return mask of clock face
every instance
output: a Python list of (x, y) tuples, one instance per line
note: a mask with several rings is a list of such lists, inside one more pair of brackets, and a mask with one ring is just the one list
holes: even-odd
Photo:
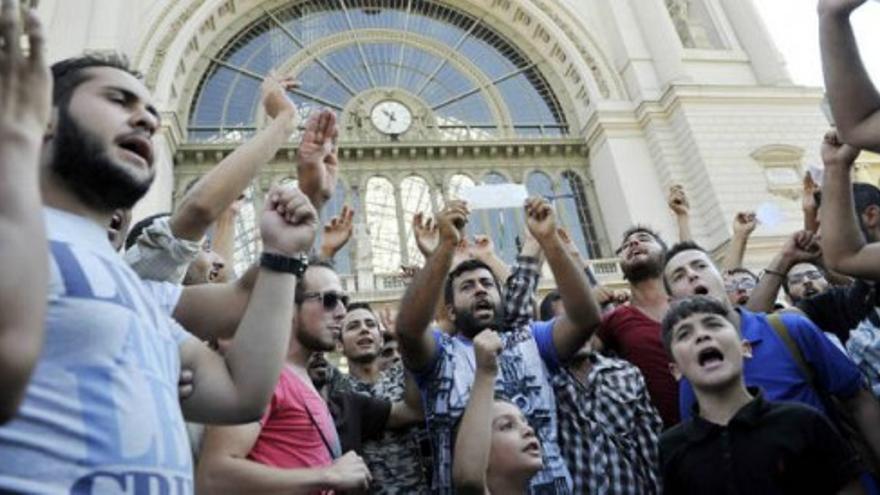
[(393, 100), (387, 100), (378, 103), (373, 108), (371, 112), (371, 120), (373, 124), (380, 132), (391, 135), (397, 135), (402, 134), (408, 130), (412, 123), (412, 115), (409, 109), (401, 103)]

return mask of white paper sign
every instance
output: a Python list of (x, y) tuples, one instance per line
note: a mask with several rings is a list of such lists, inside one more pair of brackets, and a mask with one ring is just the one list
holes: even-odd
[(783, 218), (784, 214), (781, 208), (777, 204), (770, 202), (764, 202), (756, 210), (756, 217), (760, 224), (770, 228), (774, 228), (783, 222)]
[(528, 193), (524, 185), (518, 184), (488, 184), (464, 188), (459, 192), (459, 197), (466, 202), (471, 210), (486, 209), (521, 208), (528, 197)]

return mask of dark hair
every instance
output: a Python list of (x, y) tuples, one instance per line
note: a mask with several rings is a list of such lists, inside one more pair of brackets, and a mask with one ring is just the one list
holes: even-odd
[[(803, 264), (807, 264), (812, 266), (815, 268), (827, 279), (827, 274), (824, 268), (818, 264), (806, 261), (795, 263), (792, 268), (797, 265)], [(790, 273), (791, 267), (784, 278), (782, 276), (782, 288), (786, 295), (790, 297), (790, 289), (788, 281), (788, 273)]]
[(670, 295), (672, 293), (671, 288), (665, 274), (665, 268), (671, 260), (673, 258), (682, 252), (686, 251), (695, 250), (702, 252), (709, 255), (708, 251), (695, 242), (691, 241), (682, 241), (673, 245), (666, 253), (664, 265), (664, 272), (662, 276), (665, 288)]
[(153, 223), (157, 219), (170, 216), (172, 213), (160, 213), (149, 216), (141, 220), (131, 227), (125, 241), (125, 250), (129, 250), (137, 241), (145, 229)]
[(469, 259), (462, 262), (453, 269), (447, 276), (444, 289), (444, 300), (446, 304), (452, 304), (454, 299), (453, 283), (455, 279), (461, 276), (462, 274), (480, 269), (485, 269), (489, 271), (500, 293), (501, 292), (501, 288), (495, 275), (489, 266), (480, 260), (473, 259)]
[(81, 84), (90, 79), (87, 69), (100, 68), (106, 67), (121, 70), (133, 76), (138, 79), (142, 79), (142, 75), (130, 68), (128, 59), (123, 55), (115, 53), (88, 53), (84, 55), (59, 61), (51, 66), (53, 81), (53, 90), (52, 101), (55, 106), (67, 106), (76, 88)]
[(749, 275), (757, 284), (759, 281), (759, 277), (755, 273), (748, 269), (743, 267), (736, 267), (725, 271), (729, 275), (741, 274), (740, 273)]
[(713, 298), (706, 296), (693, 296), (681, 300), (673, 304), (667, 312), (663, 319), (661, 324), (663, 345), (670, 358), (672, 358), (671, 345), (673, 327), (682, 320), (687, 318), (696, 314), (715, 314), (723, 317), (732, 323), (728, 310), (722, 303)]
[[(853, 182), (852, 189), (854, 200), (855, 209), (857, 213), (862, 214), (869, 206), (876, 206), (880, 207), (880, 189), (871, 184), (862, 182)], [(821, 206), (822, 196), (821, 190), (814, 192), (814, 197), (817, 207)]]
[(335, 272), (333, 264), (319, 258), (311, 258), (309, 261), (309, 265), (301, 278), (297, 278), (294, 299), (296, 306), (302, 305), (303, 297), (306, 292), (305, 281), (306, 275), (312, 268), (319, 267), (323, 267)]
[(627, 229), (622, 236), (621, 244), (625, 242), (627, 238), (636, 233), (646, 233), (652, 236), (661, 247), (663, 252), (666, 253), (668, 246), (658, 232), (648, 226), (637, 224)]
[(553, 303), (561, 299), (561, 296), (557, 290), (553, 290), (544, 297), (541, 302), (539, 308), (539, 317), (541, 321), (548, 321), (554, 318), (553, 309)]

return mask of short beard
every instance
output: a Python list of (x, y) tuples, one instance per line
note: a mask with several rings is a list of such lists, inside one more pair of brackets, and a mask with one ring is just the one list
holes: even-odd
[(303, 347), (308, 350), (314, 352), (329, 352), (335, 350), (335, 343), (326, 344), (320, 339), (314, 337), (301, 328), (298, 328), (294, 336)]
[(492, 321), (487, 324), (478, 322), (474, 315), (472, 310), (455, 310), (455, 319), (454, 323), (457, 331), (471, 340), (482, 331), (488, 328), (499, 332), (503, 330), (504, 312), (504, 308), (499, 304), (494, 307), (494, 317)]
[(630, 265), (623, 263), (621, 265), (625, 280), (632, 284), (636, 284), (646, 280), (656, 279), (660, 278), (663, 272), (663, 265), (661, 257), (650, 256), (646, 261), (640, 262)]
[(357, 363), (366, 365), (375, 362), (379, 356), (379, 351), (375, 352), (369, 353), (358, 356), (350, 357), (346, 356), (349, 362)]
[(66, 106), (62, 105), (59, 110), (58, 128), (55, 136), (49, 170), (83, 203), (88, 207), (103, 212), (109, 212), (119, 208), (130, 208), (145, 195), (153, 182), (154, 174), (150, 175), (148, 179), (139, 180), (126, 170), (123, 165), (117, 163), (112, 160), (98, 138), (81, 127), (70, 114)]

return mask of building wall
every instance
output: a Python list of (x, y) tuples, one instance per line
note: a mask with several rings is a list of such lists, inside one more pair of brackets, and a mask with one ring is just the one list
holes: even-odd
[[(773, 228), (762, 227), (756, 232), (749, 262), (759, 263), (770, 255), (782, 235), (800, 226), (798, 202), (790, 188), (773, 186), (752, 154), (763, 147), (778, 145), (803, 150), (797, 172), (817, 161), (817, 148), (826, 124), (819, 109), (820, 90), (793, 86), (780, 56), (750, 0), (700, 0), (700, 22), (711, 27), (718, 47), (687, 47), (662, 0), (448, 0), (451, 5), (483, 14), (548, 69), (549, 79), (571, 110), (576, 136), (581, 136), (588, 149), (584, 171), (588, 170), (605, 234), (614, 246), (625, 228), (636, 222), (653, 224), (672, 240), (676, 234), (673, 218), (665, 206), (665, 190), (674, 183), (684, 183), (693, 204), (693, 230), (697, 239), (712, 250), (727, 242), (733, 213), (771, 202), (784, 211), (784, 221)], [(235, 27), (260, 12), (260, 6), (278, 3), (237, 0), (44, 0), (39, 7), (49, 31), (49, 57), (54, 60), (89, 50), (115, 50), (125, 52), (146, 75), (166, 119), (158, 141), (157, 184), (137, 209), (136, 216), (171, 208), (174, 185), (174, 158), (183, 142), (184, 112), (207, 60)]]

